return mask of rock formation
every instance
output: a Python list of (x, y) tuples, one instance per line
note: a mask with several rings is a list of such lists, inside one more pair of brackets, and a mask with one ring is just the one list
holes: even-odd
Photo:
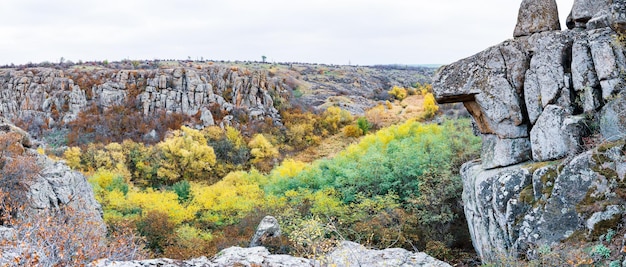
[[(32, 173), (32, 180), (27, 182), (26, 194), (23, 202), (17, 204), (24, 205), (23, 213), (19, 216), (27, 216), (31, 213), (37, 213), (48, 210), (55, 209), (65, 206), (81, 211), (81, 213), (90, 217), (89, 221), (95, 221), (103, 230), (105, 227), (102, 218), (102, 210), (100, 204), (95, 200), (92, 188), (85, 177), (81, 173), (72, 170), (62, 161), (55, 161), (44, 155), (39, 154), (34, 148), (33, 142), (28, 134), (19, 128), (13, 125), (4, 118), (0, 117), (0, 137), (12, 133), (16, 133), (21, 136), (19, 143), (15, 145), (22, 150), (22, 154), (27, 156), (34, 161), (35, 165), (33, 170), (19, 170), (25, 173)], [(15, 157), (9, 160), (23, 160), (23, 158)], [(1, 153), (6, 157), (12, 157), (11, 155), (7, 156), (6, 150)], [(11, 191), (9, 195), (18, 193)], [(13, 177), (20, 180), (23, 177)], [(10, 179), (6, 177), (1, 177), (4, 179)], [(17, 165), (20, 166), (30, 166), (28, 165)], [(4, 147), (1, 149), (8, 149)]]
[(44, 122), (49, 125), (54, 125), (55, 113), (59, 113), (58, 120), (69, 122), (76, 118), (77, 114), (91, 104), (106, 108), (116, 105), (125, 105), (131, 97), (135, 97), (145, 116), (161, 111), (183, 113), (189, 115), (199, 114), (204, 126), (213, 125), (214, 119), (209, 109), (212, 105), (216, 105), (228, 114), (235, 109), (242, 109), (253, 119), (269, 118), (279, 120), (278, 112), (275, 107), (272, 95), (279, 95), (286, 90), (283, 80), (270, 77), (267, 71), (248, 72), (239, 68), (212, 65), (200, 70), (189, 67), (182, 67), (151, 70), (118, 70), (105, 68), (62, 70), (47, 68), (37, 68), (20, 70), (14, 69), (0, 69), (0, 115), (10, 119), (25, 118)]
[(414, 267), (447, 267), (451, 265), (428, 256), (424, 253), (415, 253), (402, 249), (371, 250), (352, 242), (344, 241), (337, 249), (321, 257), (319, 261), (285, 255), (272, 255), (265, 247), (256, 247), (248, 248), (232, 247), (221, 251), (214, 258), (210, 259), (203, 257), (186, 261), (181, 261), (166, 259), (160, 259), (124, 262), (104, 260), (97, 261), (91, 265), (95, 267), (147, 267), (151, 266), (174, 267), (184, 266), (189, 267), (219, 267), (242, 266), (250, 267), (254, 266), (275, 267), (335, 266), (339, 267), (356, 266), (391, 266)]
[[(466, 163), (461, 170), (464, 185), (463, 200), (474, 247), (482, 258), (488, 262), (502, 256), (532, 256), (535, 248), (545, 245), (553, 245), (571, 237), (597, 234), (615, 226), (616, 219), (624, 214), (626, 201), (619, 197), (626, 172), (626, 148), (623, 143), (626, 136), (626, 74), (626, 57), (622, 24), (626, 15), (624, 0), (576, 0), (568, 21), (569, 30), (560, 31), (554, 22), (557, 13), (554, 1), (524, 1), (521, 5), (515, 39), (506, 41), (470, 57), (441, 68), (434, 79), (434, 93), (439, 103), (462, 102), (471, 114), (483, 139), (482, 160)], [(596, 148), (590, 140), (603, 144)]]
[(148, 115), (160, 112), (173, 112), (197, 116), (202, 127), (221, 123), (234, 124), (241, 120), (254, 121), (270, 120), (280, 124), (281, 119), (278, 110), (282, 105), (289, 106), (293, 100), (318, 110), (337, 105), (355, 114), (360, 114), (377, 103), (393, 85), (410, 86), (420, 82), (429, 82), (433, 69), (416, 67), (362, 67), (301, 64), (278, 65), (245, 63), (188, 62), (162, 62), (154, 61), (152, 66), (142, 64), (143, 69), (112, 63), (103, 66), (92, 63), (70, 67), (64, 66), (0, 67), (0, 115), (13, 121), (22, 120), (52, 128), (74, 120), (80, 112), (95, 105), (101, 108), (130, 104)]
[[(79, 238), (104, 240), (106, 233), (106, 227), (103, 220), (101, 206), (95, 199), (91, 186), (80, 172), (72, 171), (63, 161), (55, 161), (37, 152), (33, 141), (27, 133), (11, 124), (5, 119), (0, 117), (0, 202), (0, 264), (10, 266), (17, 259), (24, 255), (36, 256), (42, 259), (49, 257), (44, 251), (57, 244), (49, 238), (72, 238), (47, 227), (51, 226), (71, 224), (65, 229), (71, 229)], [(73, 243), (81, 240), (72, 240)]]

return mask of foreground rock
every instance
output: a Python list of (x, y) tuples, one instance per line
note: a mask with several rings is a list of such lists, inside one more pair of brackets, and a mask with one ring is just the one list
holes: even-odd
[(626, 202), (620, 195), (625, 191), (621, 183), (626, 177), (626, 147), (624, 141), (611, 143), (594, 150), (583, 153), (566, 162), (525, 163), (486, 171), (479, 162), (470, 162), (461, 167), (464, 185), (463, 200), (474, 247), (482, 258), (487, 261), (505, 256), (517, 257), (522, 254), (530, 258), (536, 253), (533, 249), (546, 245), (552, 245), (571, 237), (598, 236), (615, 227), (621, 220)]
[[(553, 1), (526, 1), (522, 3), (515, 39), (506, 41), (468, 58), (441, 68), (433, 83), (435, 96), (440, 103), (462, 102), (471, 114), (483, 139), (482, 160), (466, 163), (461, 170), (464, 185), (463, 198), (465, 213), (475, 249), (485, 262), (496, 262), (503, 257), (523, 257), (531, 259), (537, 254), (536, 248), (555, 245), (566, 240), (578, 240), (595, 239), (609, 229), (616, 228), (626, 212), (626, 202), (623, 197), (626, 168), (626, 46), (619, 39), (622, 29), (618, 21), (626, 15), (626, 8), (621, 0), (576, 0), (567, 25), (575, 30), (556, 31), (557, 27), (548, 27), (553, 20), (556, 7)], [(530, 25), (544, 25), (535, 29)]]
[(340, 267), (357, 266), (378, 266), (425, 267), (429, 266), (442, 267), (448, 267), (451, 265), (433, 258), (423, 253), (415, 253), (399, 248), (394, 249), (376, 250), (368, 249), (358, 244), (352, 242), (344, 241), (337, 249), (325, 256), (319, 261), (285, 255), (273, 255), (264, 247), (243, 248), (237, 247), (232, 247), (219, 252), (214, 258), (210, 259), (203, 257), (187, 261), (179, 261), (167, 259), (160, 259), (140, 261), (120, 262), (105, 260), (101, 260), (94, 263), (90, 266), (97, 267), (150, 267), (148, 266), (173, 267), (217, 267), (244, 266), (248, 267), (259, 266), (267, 267), (334, 266)]

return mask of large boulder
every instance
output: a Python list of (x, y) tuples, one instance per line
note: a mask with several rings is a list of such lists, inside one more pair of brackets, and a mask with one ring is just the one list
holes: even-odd
[[(32, 148), (34, 142), (30, 138), (28, 134), (19, 128), (10, 123), (4, 118), (0, 117), (0, 136), (15, 133), (21, 136), (18, 146), (21, 150), (21, 155), (14, 156), (14, 160), (31, 161), (33, 165), (23, 165), (33, 167), (35, 170), (29, 170), (30, 173), (28, 181), (23, 181), (26, 186), (24, 197), (17, 199), (21, 202), (15, 204), (20, 205), (22, 213), (20, 216), (39, 215), (43, 212), (57, 211), (62, 208), (67, 207), (79, 212), (80, 216), (86, 216), (85, 220), (90, 222), (104, 234), (106, 228), (102, 216), (102, 209), (99, 203), (95, 199), (93, 191), (85, 176), (78, 172), (72, 170), (62, 161), (55, 161), (37, 152)], [(15, 179), (26, 179), (22, 177), (15, 177)], [(14, 195), (18, 192), (9, 192)], [(3, 179), (11, 179), (4, 176)], [(11, 181), (5, 181), (5, 183), (11, 183)]]
[(446, 103), (462, 101), (468, 110), (474, 117), (481, 133), (497, 135), (501, 138), (519, 138), (528, 136), (528, 130), (523, 117), (522, 109), (523, 101), (520, 97), (523, 86), (524, 75), (529, 63), (529, 57), (521, 43), (513, 41), (507, 41), (499, 45), (490, 48), (473, 56), (443, 67), (439, 70), (434, 79), (433, 87), (435, 88), (434, 95), (439, 103)]
[(549, 105), (539, 118), (531, 131), (530, 138), (532, 146), (532, 151), (533, 159), (540, 161), (547, 161), (561, 158), (567, 155), (570, 148), (567, 134), (562, 129), (563, 124), (567, 116), (570, 115), (568, 111), (561, 107), (553, 105)]
[(518, 17), (517, 24), (514, 31), (514, 37), (527, 36), (540, 32), (560, 30), (560, 25), (557, 5), (555, 0), (523, 0), (520, 7)]
[(602, 98), (606, 101), (623, 89), (624, 83), (624, 70), (626, 70), (626, 59), (624, 45), (615, 41), (614, 32), (608, 28), (604, 29), (589, 31), (589, 44), (596, 73), (601, 85), (602, 93)]
[(344, 267), (357, 266), (395, 266), (410, 267), (414, 266), (427, 267), (450, 267), (451, 265), (436, 259), (422, 252), (412, 252), (399, 248), (390, 248), (382, 250), (369, 249), (359, 244), (353, 242), (343, 241), (339, 247), (327, 255), (328, 266)]
[(573, 6), (571, 13), (571, 19), (575, 22), (575, 27), (582, 28), (586, 28), (587, 22), (590, 20), (599, 12), (608, 10), (609, 6), (608, 0), (575, 0)]
[(571, 90), (570, 76), (566, 74), (569, 63), (568, 56), (571, 52), (572, 42), (572, 37), (570, 33), (553, 32), (548, 33), (535, 34), (530, 41), (531, 45), (530, 51), (533, 55), (528, 69), (525, 74), (524, 93), (525, 102), (528, 116), (531, 124), (534, 124), (545, 107), (550, 104), (557, 104), (568, 109), (571, 105), (570, 100), (570, 88)]
[(461, 170), (464, 185), (463, 198), (465, 213), (475, 249), (485, 262), (496, 261), (504, 256), (531, 255), (536, 253), (535, 249), (543, 245), (551, 245), (562, 241), (574, 235), (601, 234), (618, 223), (616, 216), (621, 218), (622, 212), (614, 212), (626, 203), (619, 195), (623, 191), (615, 184), (626, 176), (626, 152), (623, 140), (598, 149), (581, 154), (566, 162), (526, 163), (485, 171), (480, 162), (471, 162), (464, 164)]

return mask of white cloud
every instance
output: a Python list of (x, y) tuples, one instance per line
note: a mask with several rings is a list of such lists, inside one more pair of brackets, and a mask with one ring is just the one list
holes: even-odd
[[(260, 60), (261, 55), (265, 55), (271, 60), (346, 64), (350, 61), (357, 64), (413, 63), (448, 63), (474, 53), (512, 37), (520, 1), (500, 0), (385, 0), (319, 0), (315, 1), (253, 0), (210, 1), (196, 0), (169, 1), (159, 0), (119, 0), (97, 1), (73, 0), (2, 0), (0, 4), (0, 64), (55, 61), (62, 57), (72, 60), (102, 60), (172, 58), (184, 59), (188, 57), (224, 60)], [(573, 0), (559, 0), (562, 18), (568, 14)]]

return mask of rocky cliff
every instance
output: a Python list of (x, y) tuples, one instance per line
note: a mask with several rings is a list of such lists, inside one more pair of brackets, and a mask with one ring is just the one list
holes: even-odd
[(532, 256), (536, 248), (545, 245), (554, 245), (569, 238), (597, 235), (621, 222), (626, 206), (622, 194), (626, 168), (626, 148), (624, 144), (626, 133), (626, 48), (625, 44), (626, 2), (622, 0), (576, 0), (567, 23), (569, 29), (560, 31), (555, 0), (523, 0), (513, 38), (468, 58), (441, 68), (435, 76), (433, 86), (438, 103), (462, 102), (471, 114), (483, 139), (482, 160), (466, 163), (461, 170), (464, 185), (463, 200), (474, 247), (483, 260), (490, 261), (502, 256)]
[(132, 106), (147, 115), (152, 115), (160, 112), (179, 113), (198, 117), (200, 126), (236, 122), (243, 119), (253, 121), (272, 121), (280, 125), (279, 109), (283, 106), (299, 103), (315, 109), (322, 109), (332, 105), (340, 105), (354, 113), (363, 113), (365, 109), (374, 105), (377, 100), (385, 99), (386, 91), (395, 85), (409, 86), (419, 82), (428, 82), (433, 69), (395, 66), (379, 67), (362, 67), (303, 64), (272, 64), (243, 62), (220, 63), (214, 62), (167, 61), (152, 61), (144, 63), (129, 64), (115, 63), (93, 63), (69, 66), (57, 65), (8, 67), (0, 69), (0, 115), (15, 121), (20, 120), (49, 128), (73, 121), (81, 111), (93, 106), (104, 109), (117, 105)]

